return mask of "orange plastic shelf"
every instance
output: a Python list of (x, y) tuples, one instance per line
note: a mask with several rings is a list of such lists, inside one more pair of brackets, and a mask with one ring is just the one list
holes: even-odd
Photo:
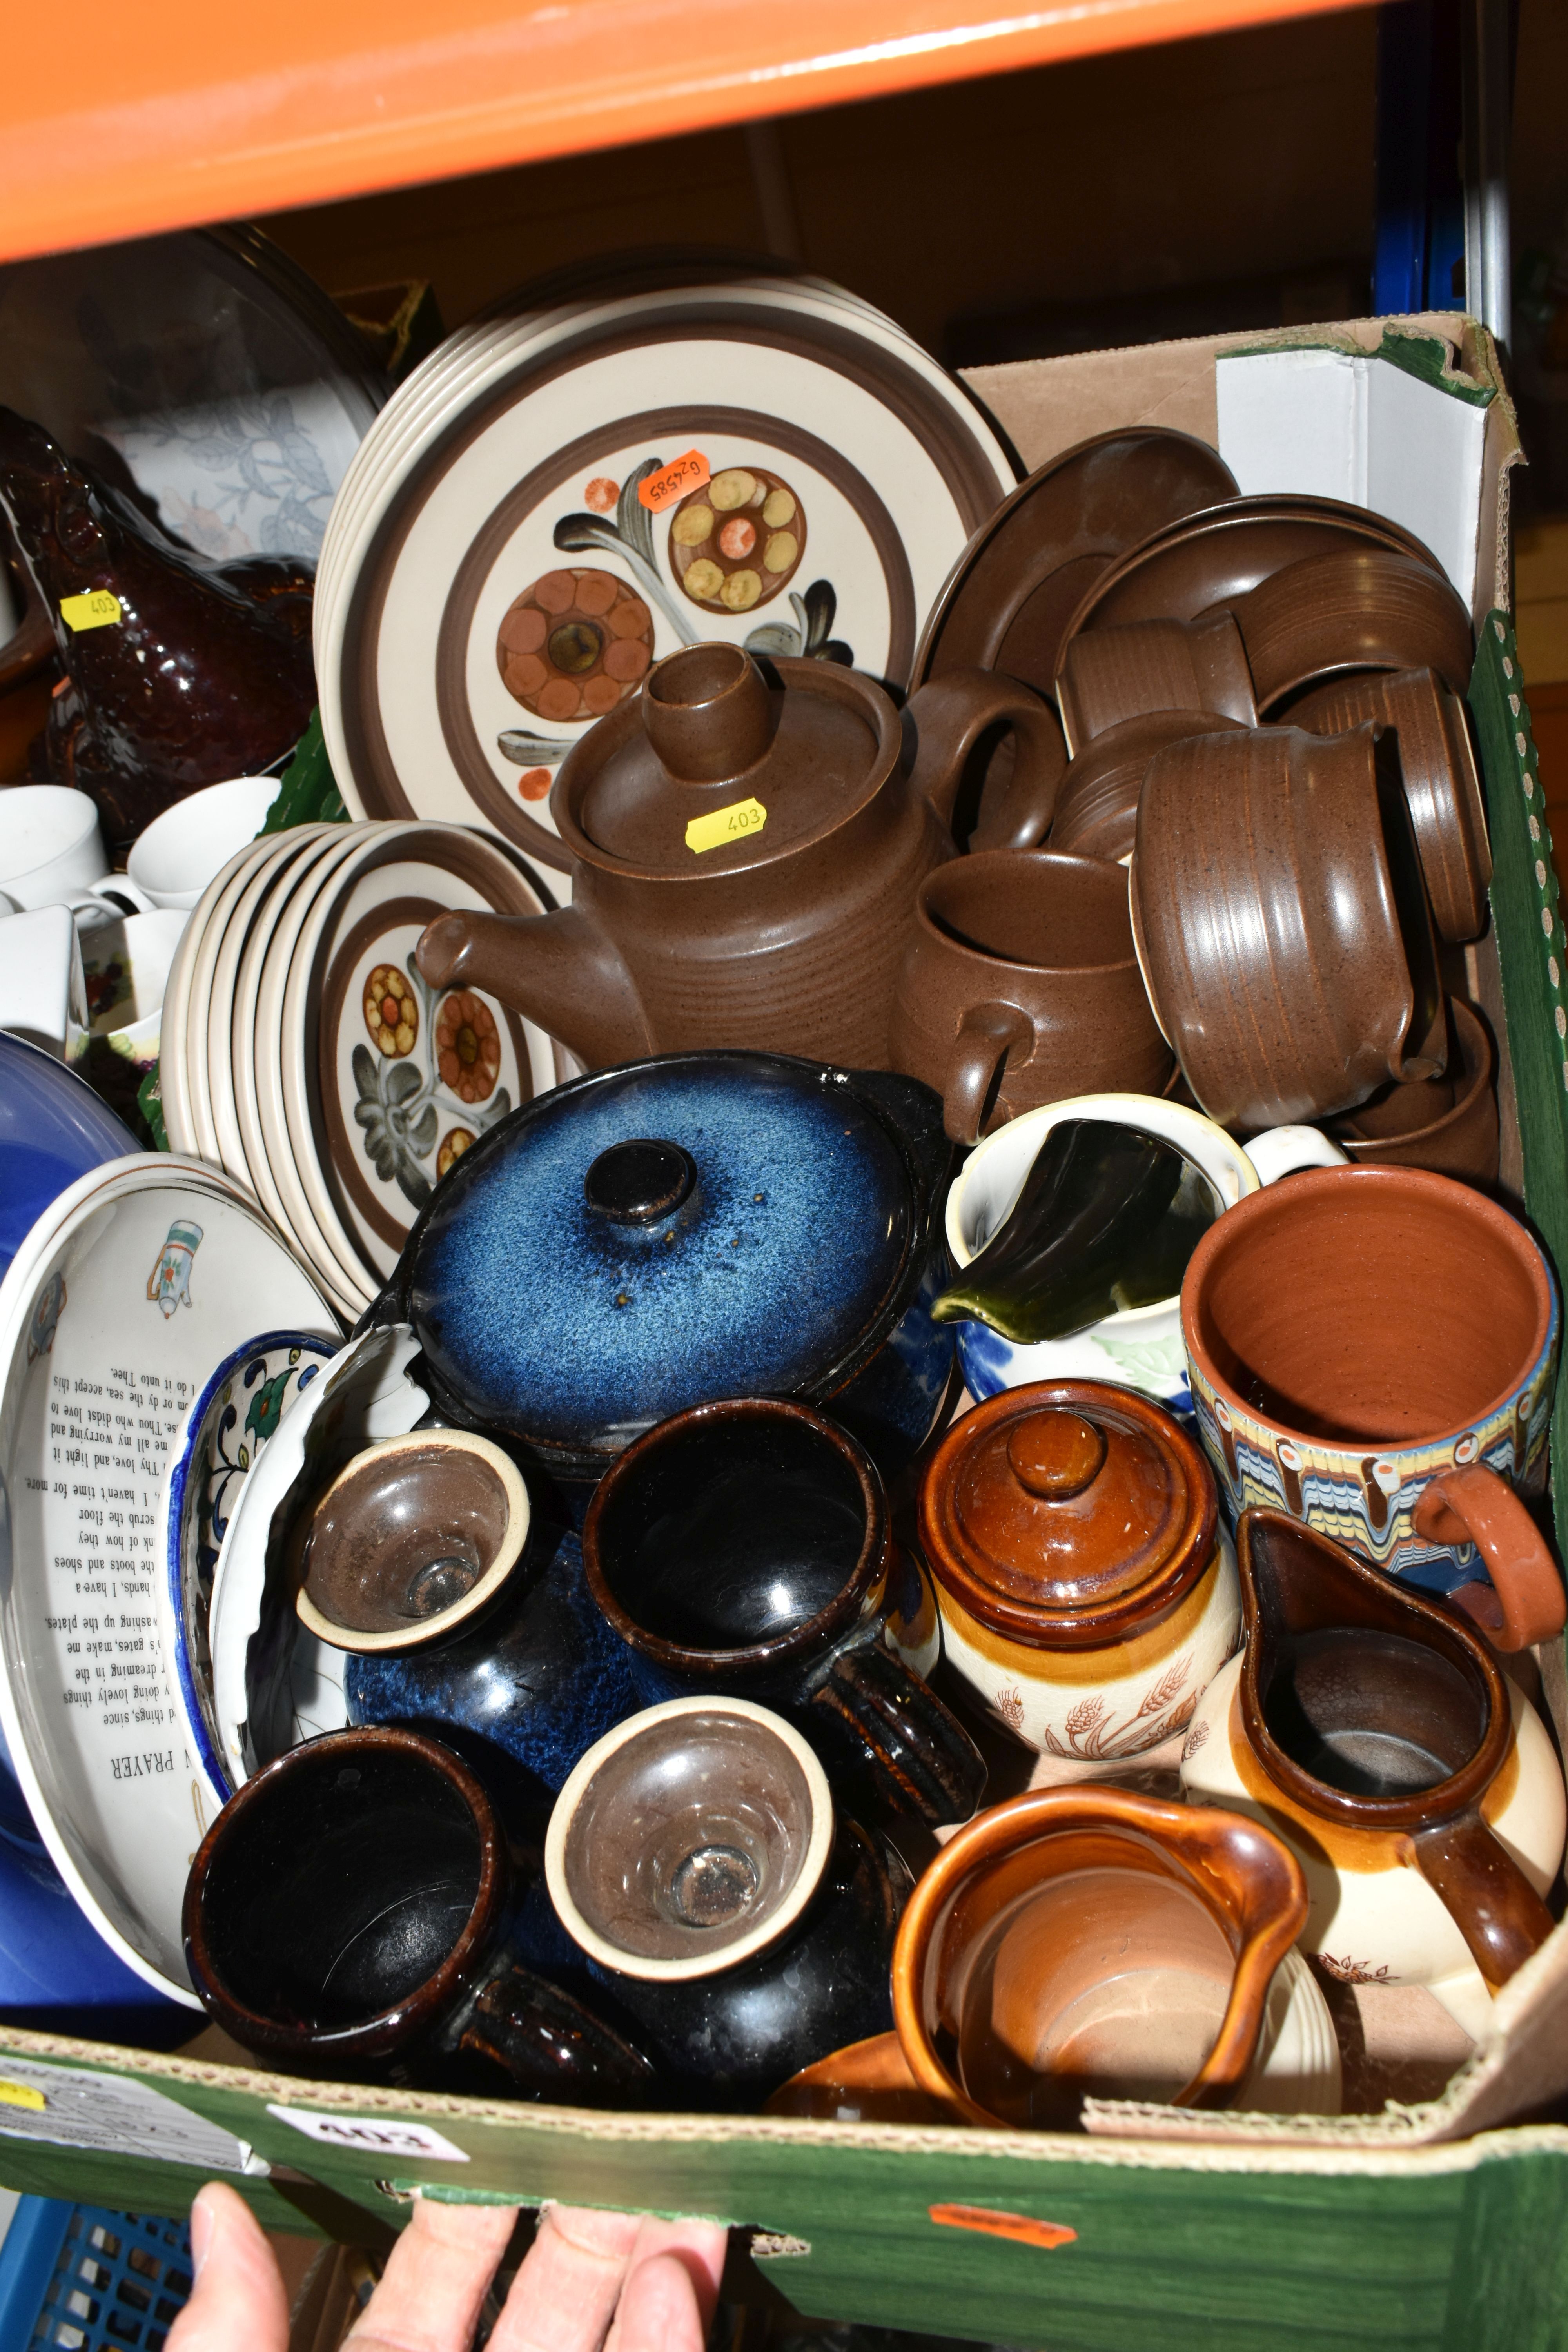
[(79, 25), (35, 5), (10, 12), (0, 85), (0, 259), (315, 202), (1106, 50), (1329, 10), (1350, 0), (1068, 0), (1005, 14), (984, 0), (552, 0), (528, 8), (489, 0), (280, 0), (269, 7), (215, 6), (212, 0), (148, 0), (148, 5), (100, 10)]

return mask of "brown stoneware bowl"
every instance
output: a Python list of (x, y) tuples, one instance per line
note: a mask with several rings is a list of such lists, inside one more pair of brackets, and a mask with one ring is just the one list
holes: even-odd
[(1032, 473), (976, 532), (941, 592), (925, 625), (913, 667), (912, 687), (962, 667), (1000, 671), (1050, 694), (1065, 624), (1088, 588), (1122, 552), (1156, 528), (1235, 494), (1235, 480), (1215, 449), (1194, 436), (1151, 425), (1107, 432), (1064, 452)]
[(1089, 632), (1068, 644), (1056, 684), (1058, 704), (1069, 754), (1124, 721), (1145, 714), (1193, 709), (1216, 712), (1248, 727), (1257, 724), (1258, 712), (1246, 654), (1237, 623), (1222, 611), (1193, 623), (1153, 621)]
[(514, 1464), (493, 1442), (460, 1430), (431, 1430), (390, 1439), (368, 1448), (346, 1465), (316, 1507), (303, 1541), (297, 1612), (310, 1633), (340, 1649), (363, 1653), (411, 1648), (445, 1636), (489, 1605), (521, 1555), (531, 1521), (527, 1490)]
[(1397, 732), (1401, 769), (1436, 929), (1445, 940), (1458, 943), (1478, 937), (1486, 926), (1492, 866), (1484, 804), (1464, 700), (1428, 667), (1382, 675), (1344, 677), (1319, 686), (1293, 699), (1284, 716), (1290, 724), (1321, 735), (1342, 732), (1369, 722), (1387, 725)]
[(945, 1132), (956, 1142), (973, 1143), (982, 1131), (1047, 1102), (1098, 1091), (1158, 1093), (1170, 1076), (1170, 1052), (1150, 1009), (1133, 946), (1123, 874), (1115, 864), (1051, 851), (1013, 851), (973, 855), (929, 876), (917, 898), (915, 931), (899, 979), (892, 1034), (893, 1066), (942, 1093)]
[(1384, 549), (1413, 557), (1442, 576), (1436, 559), (1412, 533), (1363, 508), (1312, 497), (1274, 494), (1237, 499), (1168, 524), (1130, 550), (1091, 584), (1064, 630), (1063, 644), (1082, 632), (1156, 618), (1191, 620), (1215, 609), (1234, 609), (1236, 603), (1280, 569), (1309, 557), (1359, 547)]
[(1423, 1078), (1440, 1073), (1445, 1054), (1436, 942), (1393, 737), (1370, 727), (1331, 739), (1281, 728), (1200, 739), (1157, 753), (1144, 780), (1132, 872), (1133, 925), (1150, 994), (1199, 1104), (1218, 1123), (1245, 1131), (1330, 1116), (1361, 1102), (1389, 1078)]
[(1474, 648), (1468, 615), (1450, 583), (1415, 558), (1376, 548), (1350, 547), (1294, 562), (1260, 583), (1233, 607), (1261, 709), (1269, 711), (1300, 689), (1335, 672), (1431, 667), (1458, 693), (1468, 681)]
[(1448, 1063), (1443, 1078), (1387, 1088), (1331, 1124), (1335, 1139), (1352, 1161), (1426, 1169), (1487, 1188), (1496, 1184), (1500, 1167), (1500, 1126), (1495, 1087), (1495, 1051), (1490, 1034), (1479, 1012), (1462, 999), (1450, 999)]
[(1050, 849), (1126, 864), (1134, 848), (1138, 803), (1146, 769), (1156, 751), (1197, 735), (1228, 731), (1242, 723), (1212, 710), (1165, 709), (1128, 719), (1098, 734), (1070, 762), (1060, 786), (1048, 842)]
[(1308, 1916), (1307, 1887), (1299, 1863), (1274, 1834), (1234, 1813), (1164, 1803), (1118, 1788), (1082, 1786), (1026, 1793), (988, 1811), (954, 1836), (920, 1880), (901, 1923), (893, 1960), (893, 2019), (915, 2084), (973, 2125), (1048, 2129), (1072, 2126), (1087, 2095), (1153, 2099), (1186, 2107), (1224, 2108), (1245, 2084), (1256, 2057), (1269, 1984)]

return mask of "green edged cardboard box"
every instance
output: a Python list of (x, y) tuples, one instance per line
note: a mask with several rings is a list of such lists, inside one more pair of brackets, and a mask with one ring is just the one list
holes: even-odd
[[(1492, 2032), (1435, 2100), (1338, 2119), (1204, 2116), (1129, 2107), (1094, 2137), (594, 2113), (312, 2084), (229, 2064), (0, 2031), (0, 2180), (23, 2189), (153, 2211), (178, 2211), (211, 2173), (230, 2177), (268, 2224), (353, 2235), (400, 2223), (411, 2191), (531, 2205), (549, 2199), (719, 2218), (749, 2233), (752, 2281), (807, 2314), (1072, 2352), (1235, 2352), (1265, 2345), (1312, 2352), (1529, 2352), (1568, 2341), (1568, 2128), (1544, 2119), (1568, 2094), (1568, 1925), (1503, 1991)], [(1491, 929), (1449, 980), (1485, 1009), (1502, 1045), (1503, 1189), (1568, 1268), (1568, 956), (1510, 611), (1508, 485), (1520, 441), (1489, 337), (1460, 315), (1432, 316), (1139, 348), (974, 371), (971, 382), (1032, 468), (1091, 434), (1142, 421), (1179, 427), (1219, 446), (1246, 489), (1307, 489), (1360, 500), (1417, 530), (1470, 598), (1479, 642), (1470, 697), (1485, 776), (1495, 863)], [(1538, 1661), (1560, 1745), (1568, 1744), (1568, 1674), (1559, 1649)], [(1554, 1460), (1568, 1460), (1568, 1392), (1560, 1381), (1552, 1423)], [(1568, 1535), (1568, 1477), (1553, 1485), (1559, 1549)]]

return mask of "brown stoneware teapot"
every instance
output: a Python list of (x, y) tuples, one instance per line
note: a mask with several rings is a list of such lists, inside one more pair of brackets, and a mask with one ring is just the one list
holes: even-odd
[(563, 762), (552, 793), (552, 814), (573, 861), (573, 906), (531, 919), (454, 911), (431, 922), (418, 945), (419, 967), (433, 986), (479, 986), (545, 1027), (591, 1067), (694, 1045), (763, 1048), (866, 1067), (886, 1066), (895, 984), (924, 875), (957, 852), (949, 824), (972, 756), (1001, 728), (1012, 729), (1014, 758), (1005, 792), (986, 791), (974, 847), (1031, 846), (1046, 835), (1066, 757), (1056, 716), (1027, 687), (977, 669), (952, 673), (921, 688), (902, 714), (917, 749), (906, 772), (900, 716), (884, 689), (859, 673), (813, 659), (761, 663), (735, 646), (709, 643), (679, 650), (651, 668), (642, 692), (593, 727)]

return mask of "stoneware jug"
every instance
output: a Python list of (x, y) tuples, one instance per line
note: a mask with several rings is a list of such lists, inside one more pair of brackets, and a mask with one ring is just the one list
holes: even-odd
[[(885, 1067), (894, 988), (921, 878), (957, 851), (948, 826), (970, 757), (1002, 725), (1013, 729), (1014, 772), (999, 807), (984, 811), (975, 846), (1031, 846), (1045, 837), (1065, 759), (1056, 717), (1026, 687), (981, 671), (958, 672), (923, 687), (900, 715), (874, 680), (815, 659), (762, 664), (734, 646), (705, 643), (671, 655), (650, 670), (641, 693), (591, 728), (563, 764), (552, 793), (552, 814), (573, 863), (573, 906), (533, 919), (452, 912), (431, 922), (418, 947), (419, 966), (433, 986), (479, 986), (545, 1027), (591, 1068), (648, 1054), (705, 1045), (758, 1048)], [(912, 769), (902, 766), (904, 730), (918, 741)]]
[(1474, 2039), (1487, 2032), (1491, 1996), (1548, 1937), (1553, 1923), (1543, 1901), (1563, 1851), (1565, 1804), (1562, 1775), (1541, 1720), (1462, 1619), (1366, 1566), (1342, 1547), (1280, 1512), (1256, 1508), (1243, 1515), (1237, 1540), (1247, 1638), (1242, 1655), (1215, 1678), (1199, 1705), (1185, 1742), (1182, 1770), (1189, 1798), (1264, 1819), (1298, 1853), (1311, 1898), (1302, 1947), (1342, 1981), (1426, 1985)]

